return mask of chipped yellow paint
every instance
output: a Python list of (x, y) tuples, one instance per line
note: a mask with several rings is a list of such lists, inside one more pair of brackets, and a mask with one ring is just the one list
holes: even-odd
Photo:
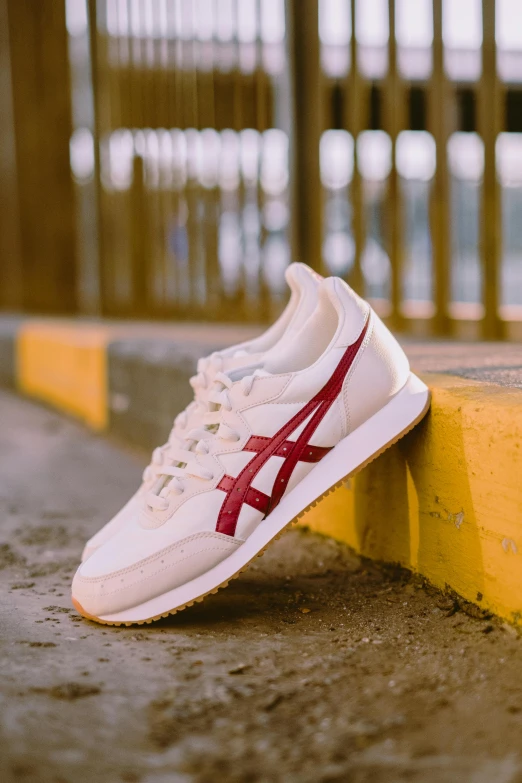
[(25, 393), (45, 401), (81, 419), (95, 430), (106, 428), (108, 419), (107, 406), (108, 392), (106, 348), (109, 338), (110, 330), (102, 326), (83, 324), (70, 325), (65, 321), (30, 320), (21, 326), (17, 339), (17, 378), (19, 388)]
[(438, 587), (448, 586), (464, 597), (515, 623), (522, 623), (522, 391), (454, 377), (434, 374), (423, 376), (433, 393), (431, 412), (418, 427), (377, 459), (351, 481), (351, 488), (341, 487), (304, 516), (303, 524), (347, 543), (364, 556), (382, 561), (395, 562), (422, 574)]

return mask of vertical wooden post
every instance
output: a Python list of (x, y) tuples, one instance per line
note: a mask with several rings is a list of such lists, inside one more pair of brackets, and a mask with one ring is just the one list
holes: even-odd
[(450, 134), (449, 89), (444, 71), (442, 27), (442, 0), (433, 0), (433, 72), (428, 91), (428, 127), (434, 138), (436, 145), (436, 167), (431, 195), (430, 214), (435, 313), (433, 321), (434, 332), (439, 335), (448, 334), (450, 326), (448, 311), (448, 305), (450, 298), (450, 275), (451, 253), (450, 230), (450, 196), (447, 147)]
[(496, 171), (496, 139), (502, 128), (502, 105), (497, 72), (495, 30), (495, 9), (496, 3), (491, 0), (483, 0), (482, 5), (483, 22), (482, 73), (479, 84), (478, 101), (478, 117), (479, 131), (484, 143), (484, 169), (480, 224), (480, 250), (482, 266), (483, 296), (485, 311), (483, 323), (483, 337), (487, 339), (499, 339), (502, 335), (502, 325), (499, 315), (499, 278), (502, 260), (501, 215), (500, 192)]
[(101, 179), (101, 144), (102, 132), (101, 113), (99, 45), (96, 0), (88, 0), (88, 20), (89, 52), (92, 92), (93, 118), (93, 181), (93, 213), (95, 217), (95, 225), (97, 254), (95, 261), (97, 267), (96, 272), (98, 279), (98, 310), (104, 312), (110, 310), (107, 281), (108, 275), (104, 264), (105, 258), (104, 226), (103, 219), (103, 189)]
[(388, 0), (389, 14), (388, 72), (385, 82), (385, 127), (391, 139), (392, 145), (392, 164), (388, 182), (386, 209), (387, 210), (389, 254), (391, 269), (391, 322), (395, 328), (400, 328), (403, 321), (401, 311), (402, 298), (404, 251), (403, 244), (403, 225), (402, 202), (399, 177), (396, 164), (396, 144), (398, 135), (404, 126), (404, 97), (399, 78), (397, 63), (397, 47), (395, 31), (395, 0)]
[(242, 141), (240, 133), (242, 126), (241, 85), (239, 36), (238, 32), (239, 0), (235, 0), (232, 6), (232, 39), (229, 44), (233, 48), (232, 63), (232, 69), (224, 74), (227, 86), (227, 94), (230, 90), (230, 125), (237, 134), (238, 172), (238, 185), (236, 197), (236, 207), (240, 229), (242, 250), (236, 291), (235, 304), (242, 320), (247, 320), (253, 311), (249, 304), (249, 281), (247, 269), (247, 260), (245, 250), (245, 231), (244, 216), (247, 203), (247, 187), (241, 164), (241, 147)]
[(364, 280), (361, 263), (365, 242), (365, 232), (364, 195), (363, 182), (359, 167), (357, 145), (359, 134), (366, 128), (367, 106), (367, 91), (359, 73), (358, 62), (358, 48), (356, 34), (357, 13), (356, 0), (351, 0), (351, 17), (350, 72), (348, 78), (348, 104), (346, 124), (353, 137), (354, 145), (354, 151), (353, 174), (351, 187), (352, 226), (355, 248), (354, 262), (349, 277), (349, 283), (359, 294), (364, 295)]
[(263, 214), (265, 203), (265, 193), (262, 186), (263, 138), (261, 134), (268, 128), (267, 96), (269, 96), (267, 75), (263, 67), (263, 43), (261, 35), (261, 0), (256, 0), (256, 38), (255, 45), (256, 49), (255, 82), (255, 97), (256, 103), (255, 107), (256, 127), (259, 133), (256, 185), (257, 207), (260, 218), (259, 223), (260, 227), (259, 234), (259, 266), (258, 289), (259, 310), (260, 318), (264, 321), (269, 321), (272, 307), (271, 290), (263, 268), (264, 251), (267, 235), (267, 231)]
[(17, 310), (22, 308), (23, 295), (22, 284), (23, 278), (22, 267), (16, 156), (15, 124), (13, 106), (11, 69), (7, 14), (8, 10), (7, 0), (0, 0), (0, 175), (0, 306), (7, 309)]
[(305, 12), (302, 0), (288, 0), (288, 40), (292, 86), (292, 120), (290, 152), (290, 168), (292, 180), (291, 202), (292, 206), (292, 240), (293, 260), (305, 262), (318, 271), (323, 271), (322, 252), (323, 225), (322, 212), (322, 190), (320, 172), (319, 146), (324, 121), (323, 114), (321, 78), (320, 47), (318, 25), (318, 0), (307, 0)]
[(72, 125), (68, 50), (64, 0), (48, 3), (25, 0), (7, 0), (7, 31), (9, 43), (12, 85), (12, 100), (16, 147), (16, 159), (23, 297), (23, 307), (31, 312), (62, 313), (75, 311), (77, 302), (76, 277), (74, 191), (70, 168), (69, 147)]
[(151, 284), (145, 259), (148, 251), (150, 230), (146, 208), (147, 196), (144, 179), (144, 159), (136, 154), (133, 159), (133, 177), (130, 198), (130, 226), (131, 240), (130, 244), (131, 262), (132, 297), (131, 314), (136, 317), (143, 317), (147, 315), (152, 295)]

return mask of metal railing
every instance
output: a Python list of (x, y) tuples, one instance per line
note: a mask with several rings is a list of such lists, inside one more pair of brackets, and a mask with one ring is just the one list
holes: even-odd
[(522, 232), (517, 214), (522, 207), (522, 69), (522, 6), (511, 0), (286, 0), (66, 0), (0, 0), (0, 49), (4, 66), (0, 89), (3, 177), (0, 183), (0, 301), (3, 306), (30, 311), (100, 313), (110, 316), (260, 321), (272, 317), (281, 305), (284, 268), (291, 258), (305, 261), (320, 271), (342, 274), (397, 328), (410, 333), (522, 339)]

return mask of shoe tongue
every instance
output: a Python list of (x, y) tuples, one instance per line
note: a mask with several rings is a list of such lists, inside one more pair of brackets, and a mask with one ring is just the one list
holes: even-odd
[(234, 382), (238, 381), (247, 376), (262, 377), (270, 376), (269, 372), (265, 370), (262, 361), (257, 363), (252, 363), (247, 366), (242, 366), (226, 371), (226, 375)]
[[(234, 356), (223, 357), (222, 371), (228, 374), (231, 371), (241, 370), (243, 368), (250, 369), (254, 367), (260, 366), (262, 362), (263, 354), (259, 353), (255, 354), (250, 354), (242, 351), (232, 355)], [(241, 374), (236, 380), (244, 376)]]

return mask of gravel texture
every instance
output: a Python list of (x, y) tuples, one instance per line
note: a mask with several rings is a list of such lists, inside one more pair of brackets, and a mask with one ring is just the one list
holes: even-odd
[(522, 783), (522, 644), (514, 630), (453, 596), (444, 595), (404, 571), (363, 562), (342, 545), (298, 529), (288, 533), (231, 586), (196, 607), (154, 625), (137, 628), (106, 628), (81, 619), (70, 606), (69, 586), (84, 540), (122, 504), (137, 484), (146, 457), (91, 434), (57, 414), (4, 392), (0, 393), (0, 582), (3, 598), (0, 607), (0, 782), (70, 783), (219, 783), (228, 781), (250, 783), (394, 783), (399, 780), (426, 783)]

